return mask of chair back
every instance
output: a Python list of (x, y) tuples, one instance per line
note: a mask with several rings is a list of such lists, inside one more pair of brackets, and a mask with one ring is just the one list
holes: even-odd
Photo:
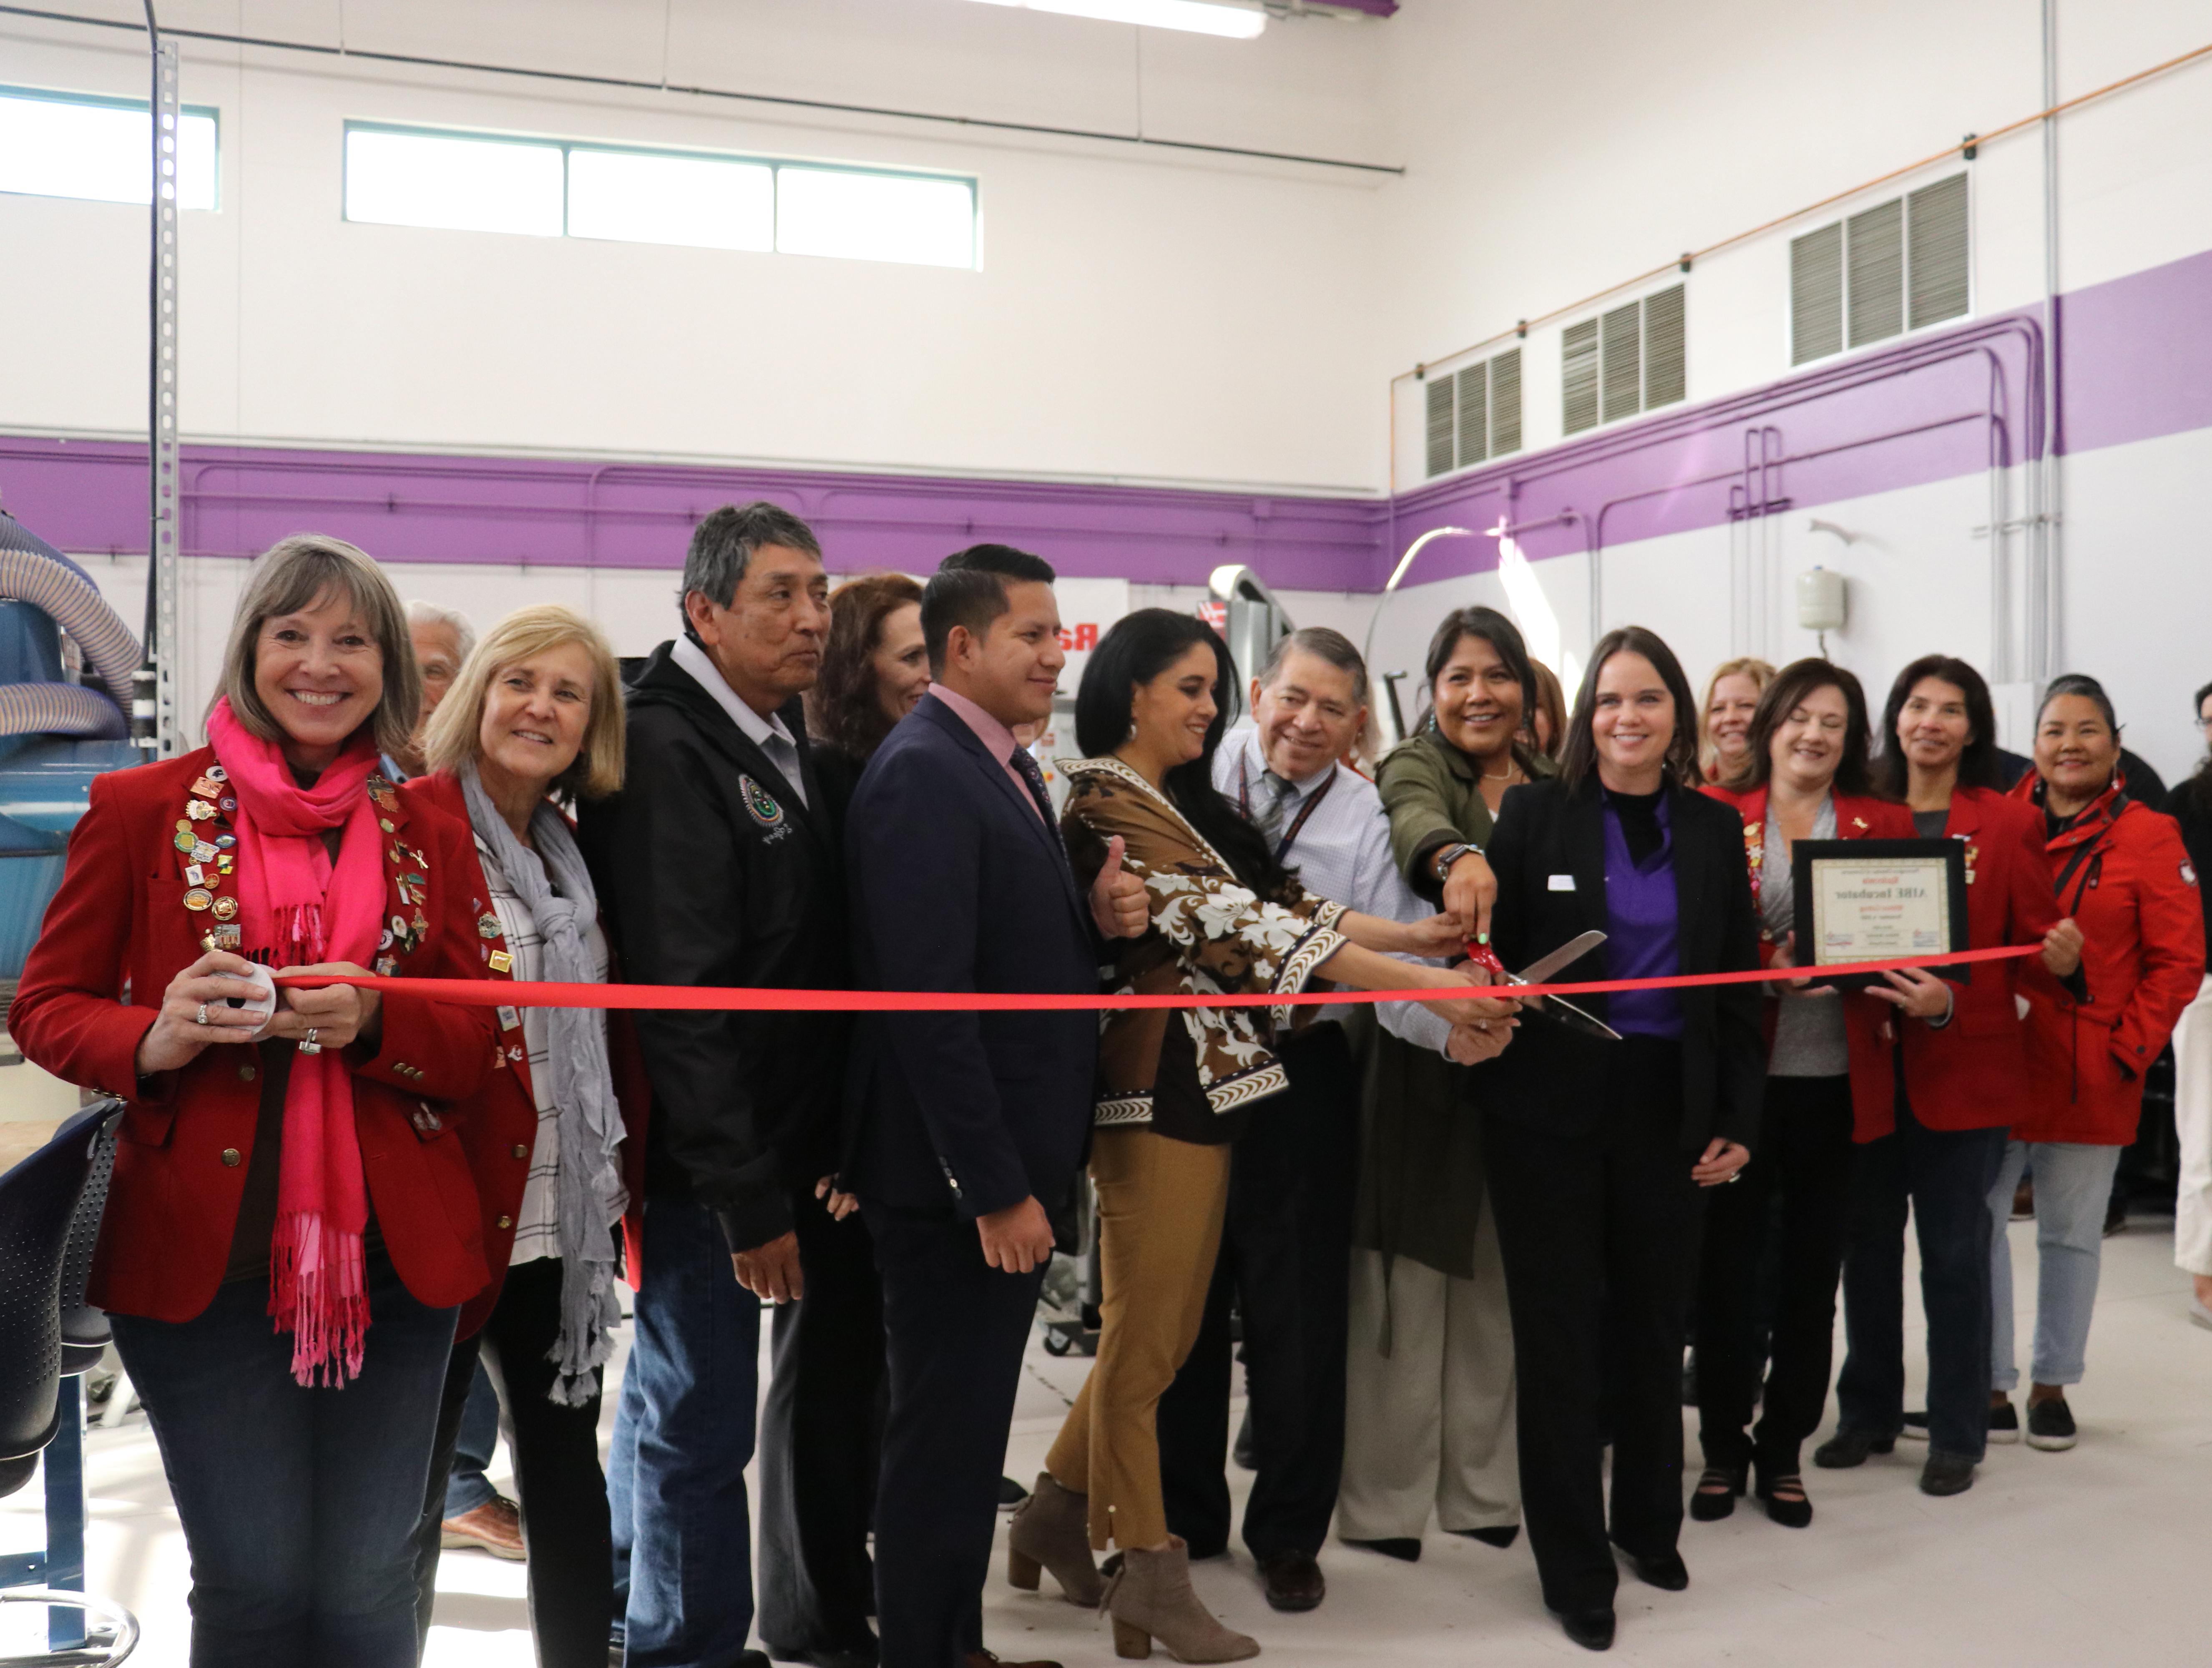
[(94, 1143), (89, 1172), (72, 1218), (60, 1277), (58, 1300), (61, 1319), (62, 1374), (70, 1377), (84, 1374), (98, 1365), (112, 1337), (106, 1313), (85, 1300), (115, 1160), (116, 1129), (111, 1125), (103, 1130)]
[(120, 1102), (110, 1098), (82, 1111), (65, 1122), (47, 1143), (0, 1175), (0, 1465), (34, 1455), (51, 1441), (55, 1431), (62, 1336), (61, 1277), (77, 1209), (101, 1134), (119, 1113)]

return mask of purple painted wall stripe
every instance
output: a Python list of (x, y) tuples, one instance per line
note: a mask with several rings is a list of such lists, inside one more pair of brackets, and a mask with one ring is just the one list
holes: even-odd
[[(1434, 525), (1505, 526), (1530, 559), (1564, 555), (1982, 471), (2039, 456), (2043, 423), (2039, 318), (2026, 312), (1993, 316), (1824, 364), (1760, 389), (1653, 415), (1403, 492), (1393, 501), (1113, 486), (617, 463), (200, 446), (185, 447), (184, 541), (192, 555), (248, 555), (302, 528), (334, 532), (392, 561), (678, 567), (691, 525), (720, 502), (765, 496), (815, 524), (838, 572), (879, 567), (927, 572), (948, 551), (986, 539), (1036, 548), (1066, 573), (1196, 585), (1222, 561), (1249, 562), (1275, 588), (1375, 591), (1411, 539)], [(2061, 306), (2062, 448), (2075, 452), (2212, 426), (2212, 251), (2069, 294)], [(0, 496), (23, 523), (70, 553), (142, 552), (146, 547), (144, 451), (132, 444), (0, 437)], [(1493, 567), (1497, 543), (1483, 538), (1437, 544), (1415, 581)]]

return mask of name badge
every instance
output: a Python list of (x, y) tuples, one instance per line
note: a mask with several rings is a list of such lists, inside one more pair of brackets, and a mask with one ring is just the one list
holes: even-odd
[(1554, 892), (1573, 892), (1576, 889), (1574, 877), (1570, 874), (1552, 874), (1548, 880), (1548, 889)]

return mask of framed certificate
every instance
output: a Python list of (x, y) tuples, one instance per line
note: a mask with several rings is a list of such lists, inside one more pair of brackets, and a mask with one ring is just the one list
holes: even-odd
[[(1967, 947), (1966, 879), (1963, 841), (1941, 839), (1799, 840), (1791, 850), (1797, 961), (1805, 968), (1964, 950)], [(1862, 974), (1819, 979), (1814, 982), (1856, 989), (1876, 982), (1880, 975)], [(1966, 967), (1927, 967), (1935, 975), (1963, 983), (1969, 974)]]

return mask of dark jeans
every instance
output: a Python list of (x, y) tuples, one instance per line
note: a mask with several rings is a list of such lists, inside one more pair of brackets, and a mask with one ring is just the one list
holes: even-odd
[(1921, 1259), (1921, 1288), (1927, 1326), (1930, 1448), (1979, 1460), (1986, 1450), (1991, 1329), (1990, 1248), (1993, 1229), (1987, 1199), (2007, 1144), (2008, 1130), (1935, 1131), (1920, 1125), (1900, 1093), (1894, 1132), (1861, 1147), (1852, 1188), (1850, 1244), (1844, 1271), (1847, 1353), (1837, 1385), (1840, 1427), (1891, 1435), (1901, 1428), (1904, 1404), (1904, 1235), (1909, 1201)]
[(729, 1249), (712, 1210), (689, 1201), (648, 1196), (643, 1214), (642, 1286), (635, 1296), (634, 1341), (620, 1394), (608, 1474), (617, 1605), (623, 1613), (628, 1668), (726, 1668), (745, 1648), (753, 1618), (750, 1510), (744, 1471), (753, 1454), (757, 1393), (759, 1301), (737, 1283)]
[(878, 1610), (882, 1668), (963, 1668), (966, 1654), (981, 1648), (981, 1592), (993, 1544), (1006, 1449), (1024, 1350), (1043, 1277), (1042, 1267), (1024, 1276), (1003, 1272), (985, 1263), (975, 1224), (951, 1213), (905, 1210), (863, 1204), (883, 1284), (890, 1394), (875, 1519)]
[(1602, 1115), (1596, 1129), (1580, 1135), (1559, 1135), (1492, 1113), (1484, 1128), (1490, 1189), (1508, 1285), (1518, 1378), (1518, 1455), (1525, 1515), (1547, 1603), (1555, 1610), (1609, 1605), (1619, 1579), (1609, 1544), (1604, 1482), (1607, 1422), (1613, 1448), (1609, 1538), (1638, 1556), (1653, 1556), (1674, 1550), (1682, 1519), (1681, 1349), (1704, 1200), (1689, 1176), (1696, 1155), (1683, 1147), (1680, 1045), (1632, 1035), (1614, 1048)]
[[(613, 1613), (611, 1551), (607, 1493), (597, 1453), (598, 1395), (577, 1406), (556, 1405), (547, 1395), (557, 1374), (549, 1355), (558, 1339), (562, 1261), (542, 1258), (509, 1269), (493, 1311), (478, 1335), (455, 1345), (445, 1393), (471, 1404), (477, 1373), (463, 1364), (480, 1362), (495, 1386), (495, 1406), (503, 1418), (514, 1463), (527, 1559), (528, 1608), (540, 1668), (602, 1668)], [(450, 1495), (434, 1475), (416, 1537), (418, 1625), (427, 1634), (434, 1598), (441, 1522)], [(441, 1407), (441, 1422), (456, 1416)]]
[(837, 1222), (809, 1189), (793, 1199), (805, 1281), (803, 1298), (775, 1310), (771, 1347), (775, 1369), (763, 1408), (760, 1447), (759, 1632), (772, 1657), (794, 1658), (833, 1651), (873, 1652), (876, 1638), (866, 1620), (872, 1608), (873, 1575), (867, 1545), (878, 1479), (884, 1350), (881, 1283), (867, 1228), (857, 1212)]
[[(1838, 1284), (1847, 1241), (1854, 1152), (1850, 1077), (1768, 1077), (1759, 1138), (1740, 1181), (1711, 1190), (1698, 1297), (1697, 1368), (1701, 1442), (1708, 1465), (1741, 1467), (1756, 1459), (1768, 1477), (1798, 1472), (1801, 1445), (1820, 1426), (1829, 1383)], [(1757, 1277), (1778, 1195), (1781, 1204), (1779, 1262), (1763, 1410), (1755, 1430), (1748, 1434), (1762, 1362), (1757, 1332)]]
[(411, 1297), (380, 1251), (371, 1253), (366, 1274), (371, 1317), (362, 1374), (342, 1389), (303, 1389), (291, 1376), (292, 1334), (271, 1329), (265, 1277), (228, 1282), (196, 1319), (173, 1325), (118, 1313), (112, 1317), (115, 1343), (149, 1416), (191, 1557), (192, 1668), (412, 1668), (416, 1653), (411, 1533), (422, 1507), (442, 1375), (448, 1358), (457, 1311), (428, 1308)]
[(500, 1404), (489, 1379), (479, 1362), (471, 1376), (461, 1411), (442, 1503), (442, 1519), (457, 1518), (494, 1500), (497, 1492), (484, 1474), (495, 1454), (500, 1428)]
[(1232, 1298), (1242, 1319), (1255, 1477), (1243, 1518), (1243, 1543), (1258, 1558), (1291, 1550), (1318, 1554), (1333, 1516), (1343, 1462), (1349, 1268), (1358, 1149), (1359, 1084), (1341, 1026), (1330, 1022), (1287, 1038), (1279, 1052), (1290, 1078), (1288, 1089), (1260, 1104), (1233, 1154), (1222, 1245), (1200, 1336), (1156, 1414), (1169, 1527), (1187, 1540), (1193, 1557), (1212, 1556), (1228, 1545), (1232, 1507), (1224, 1471), (1231, 1372), (1231, 1312)]

